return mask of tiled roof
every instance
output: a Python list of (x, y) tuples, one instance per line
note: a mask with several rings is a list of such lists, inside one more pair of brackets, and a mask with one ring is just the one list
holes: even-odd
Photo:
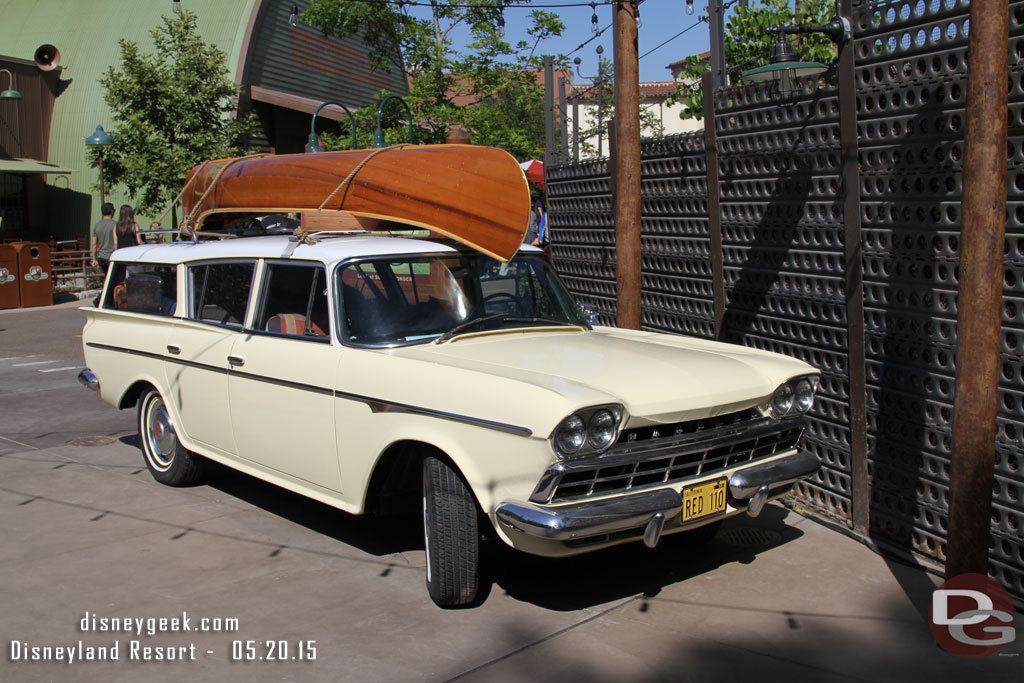
[(665, 81), (661, 82), (640, 82), (640, 97), (666, 97), (676, 92), (680, 88), (680, 83), (676, 81)]
[[(647, 99), (664, 98), (676, 92), (679, 88), (681, 84), (676, 81), (662, 81), (658, 82), (641, 82), (639, 85), (640, 90), (639, 94), (642, 99)], [(597, 91), (592, 84), (582, 83), (575, 84), (567, 94), (570, 97), (579, 95), (582, 101), (597, 100)]]

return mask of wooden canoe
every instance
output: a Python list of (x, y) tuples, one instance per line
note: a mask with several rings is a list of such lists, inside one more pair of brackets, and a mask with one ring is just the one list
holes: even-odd
[(220, 214), (298, 212), (302, 214), (340, 212), (359, 218), (376, 219), (429, 230), (454, 239), (504, 262), (512, 258), (520, 247), (528, 225), (530, 209), (529, 190), (522, 169), (510, 154), (495, 148), (466, 145), (411, 145), (380, 149), (223, 159), (204, 163), (191, 170), (182, 199), (185, 215), (193, 215), (198, 230), (211, 215)]

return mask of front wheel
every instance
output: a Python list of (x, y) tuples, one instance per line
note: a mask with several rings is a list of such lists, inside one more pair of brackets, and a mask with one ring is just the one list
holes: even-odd
[(426, 582), (429, 595), (438, 606), (445, 608), (469, 605), (477, 597), (480, 581), (480, 544), (476, 503), (467, 485), (458, 473), (444, 461), (428, 456), (423, 463), (423, 516), (426, 557)]
[(139, 404), (138, 418), (140, 445), (147, 467), (155, 480), (168, 486), (185, 486), (196, 482), (202, 475), (202, 458), (186, 449), (180, 444), (173, 422), (162, 397), (156, 390), (149, 390), (143, 395)]

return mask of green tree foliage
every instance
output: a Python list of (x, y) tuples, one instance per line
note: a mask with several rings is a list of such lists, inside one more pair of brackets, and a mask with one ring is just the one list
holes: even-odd
[[(613, 133), (612, 122), (615, 116), (614, 65), (611, 60), (600, 56), (597, 76), (592, 78), (593, 84), (582, 93), (581, 108), (584, 103), (591, 106), (589, 114), (580, 113), (580, 124), (589, 123), (593, 125), (579, 129), (580, 148), (583, 158), (598, 156), (609, 156), (611, 147), (610, 137)], [(640, 137), (659, 137), (664, 135), (664, 127), (658, 112), (642, 104), (640, 108)], [(599, 135), (601, 142), (600, 150), (596, 142)]]
[[(536, 49), (544, 39), (560, 35), (565, 27), (553, 13), (530, 10), (531, 25), (525, 38), (513, 44), (504, 39), (498, 28), (504, 9), (527, 0), (475, 0), (472, 7), (456, 0), (431, 0), (428, 18), (412, 17), (398, 4), (341, 0), (314, 0), (302, 14), (302, 19), (330, 36), (347, 37), (360, 34), (370, 50), (368, 55), (375, 68), (389, 71), (397, 68), (411, 79), (409, 102), (417, 129), (416, 142), (443, 143), (451, 128), (461, 123), (473, 131), (473, 143), (503, 147), (519, 159), (540, 158), (544, 150), (544, 84), (535, 75), (543, 66)], [(456, 50), (451, 39), (452, 31), (463, 25), (471, 35), (464, 51)], [(404, 139), (402, 130), (388, 130), (388, 141)], [(405, 114), (401, 107), (394, 107), (400, 121)], [(559, 57), (555, 66), (564, 65), (566, 60)], [(359, 129), (367, 118), (361, 112)]]
[[(367, 149), (373, 145), (379, 110), (381, 128), (384, 133), (386, 144), (391, 145), (409, 142), (409, 118), (405, 108), (397, 100), (389, 100), (381, 111), (380, 106), (389, 93), (381, 91), (376, 94), (374, 103), (363, 108), (352, 111), (356, 127), (356, 149)], [(321, 144), (328, 150), (347, 150), (352, 148), (351, 120), (344, 113), (338, 123), (329, 123), (321, 115), (316, 125)], [(431, 132), (419, 124), (414, 117), (412, 127), (413, 141), (429, 140)]]
[[(124, 185), (140, 214), (155, 215), (179, 193), (189, 170), (204, 160), (235, 156), (245, 153), (236, 145), (249, 134), (251, 126), (248, 120), (231, 120), (237, 88), (227, 76), (226, 55), (214, 46), (206, 45), (197, 34), (196, 14), (186, 11), (179, 16), (163, 17), (163, 25), (151, 31), (155, 53), (145, 55), (134, 41), (120, 40), (121, 62), (118, 67), (111, 66), (99, 81), (105, 90), (105, 101), (113, 113), (115, 126), (110, 133), (115, 142), (104, 150), (104, 176), (107, 183)], [(97, 165), (98, 149), (89, 151), (92, 167)]]
[[(795, 25), (824, 25), (835, 14), (834, 0), (796, 0), (795, 7), (793, 0), (759, 0), (760, 7), (751, 2), (749, 7), (735, 6), (725, 25), (725, 56), (730, 84), (742, 84), (741, 74), (749, 69), (768, 64), (772, 44), (776, 41), (776, 34), (767, 32), (766, 28)], [(703, 98), (701, 88), (701, 75), (710, 68), (708, 62), (691, 55), (686, 60), (682, 76), (684, 85), (670, 101), (686, 103), (680, 118), (703, 118)], [(835, 62), (838, 53), (830, 39), (821, 34), (787, 35), (800, 61), (815, 61), (827, 64)], [(708, 21), (706, 14), (701, 20)]]

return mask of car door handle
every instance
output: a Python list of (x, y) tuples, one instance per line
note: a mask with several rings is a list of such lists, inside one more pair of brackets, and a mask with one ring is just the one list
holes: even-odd
[(236, 356), (228, 356), (227, 359), (229, 363), (232, 367), (239, 367), (243, 366), (245, 362), (243, 358)]
[(170, 353), (174, 355), (179, 355), (181, 352), (181, 347), (174, 345), (167, 345), (166, 350)]

